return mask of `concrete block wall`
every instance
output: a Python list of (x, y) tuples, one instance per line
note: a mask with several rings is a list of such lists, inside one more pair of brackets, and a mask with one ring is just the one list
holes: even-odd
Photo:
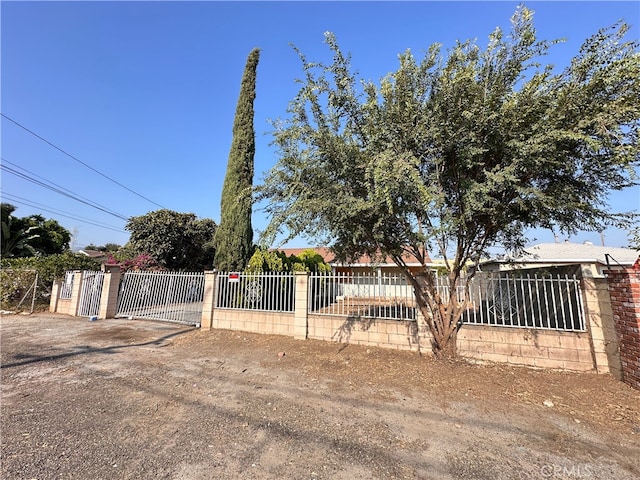
[[(613, 323), (605, 279), (588, 279), (584, 284), (586, 290), (584, 300), (588, 327), (586, 332), (563, 332), (548, 330), (525, 329), (478, 325), (464, 325), (458, 334), (458, 353), (463, 357), (476, 360), (505, 363), (543, 368), (562, 369), (574, 371), (597, 371), (601, 373), (615, 372), (617, 345)], [(327, 341), (424, 352), (431, 352), (431, 337), (424, 319), (420, 314), (417, 321), (405, 321), (348, 317), (335, 315), (319, 315), (307, 312), (307, 274), (296, 274), (296, 311), (290, 314), (218, 309), (212, 312), (212, 327), (263, 333), (282, 334), (302, 339), (307, 338)]]
[(67, 299), (63, 299), (59, 298), (61, 293), (62, 285), (62, 281), (54, 281), (52, 288), (52, 294), (50, 300), (50, 306), (49, 311), (53, 313), (59, 313), (72, 316), (76, 316), (78, 312), (80, 299), (80, 295), (84, 273), (81, 271), (74, 271), (73, 284), (71, 294), (71, 298)]
[(211, 328), (243, 331), (256, 333), (294, 336), (294, 314), (283, 312), (271, 312), (244, 310), (222, 309), (214, 309), (213, 318)]
[(640, 390), (640, 258), (631, 269), (606, 271), (609, 287), (609, 291), (615, 326), (619, 342), (620, 357), (622, 370), (622, 380), (634, 388)]
[(431, 337), (423, 321), (419, 321), (358, 318), (341, 316), (314, 315), (310, 314), (308, 318), (309, 323), (308, 332), (308, 338), (326, 341), (364, 345), (403, 350), (422, 351), (431, 351)]
[(458, 354), (463, 357), (483, 361), (505, 363), (535, 367), (579, 371), (594, 371), (594, 366), (588, 332), (567, 332), (475, 325), (464, 325), (458, 333)]
[(591, 270), (583, 269), (582, 289), (585, 314), (586, 329), (590, 336), (594, 362), (597, 373), (610, 373), (620, 380), (622, 373), (617, 339), (607, 282), (606, 278), (598, 278), (592, 277)]

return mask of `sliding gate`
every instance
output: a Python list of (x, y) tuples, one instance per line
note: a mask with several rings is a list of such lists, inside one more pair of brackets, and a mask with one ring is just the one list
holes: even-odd
[(200, 326), (203, 305), (204, 287), (204, 273), (170, 272), (148, 272), (130, 271), (123, 275), (120, 287), (117, 313), (115, 317), (125, 317), (143, 319), (149, 319), (181, 323)]

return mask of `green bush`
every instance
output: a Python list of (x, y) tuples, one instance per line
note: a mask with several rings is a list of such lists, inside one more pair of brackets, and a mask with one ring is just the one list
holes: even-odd
[[(35, 280), (35, 271), (38, 279), (35, 303), (40, 307), (46, 306), (49, 302), (52, 285), (55, 279), (63, 278), (65, 272), (69, 270), (100, 270), (100, 263), (85, 256), (68, 252), (60, 254), (36, 257), (4, 258), (0, 261), (1, 270), (0, 275), (0, 308), (9, 310), (17, 307), (19, 303), (32, 287)], [(24, 309), (30, 309), (32, 300), (25, 300), (20, 307)]]
[(317, 272), (331, 272), (331, 268), (318, 253), (311, 249), (304, 250), (299, 256), (293, 255), (287, 256), (283, 251), (268, 250), (257, 248), (249, 261), (245, 272), (257, 273), (260, 272), (294, 272), (298, 271)]

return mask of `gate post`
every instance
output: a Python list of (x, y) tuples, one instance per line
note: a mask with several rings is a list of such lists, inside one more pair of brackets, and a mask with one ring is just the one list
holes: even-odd
[(200, 325), (202, 330), (209, 330), (212, 328), (215, 305), (215, 293), (217, 278), (217, 271), (205, 271), (203, 307)]
[(582, 266), (582, 291), (585, 314), (585, 325), (586, 331), (589, 336), (592, 355), (593, 366), (597, 373), (610, 373), (620, 380), (622, 372), (618, 343), (616, 336), (613, 315), (607, 282), (606, 278), (598, 278), (593, 276), (592, 269)]
[(103, 269), (105, 273), (101, 294), (98, 318), (103, 319), (114, 318), (117, 312), (118, 298), (120, 279), (120, 267), (117, 265), (103, 265)]
[(294, 322), (293, 329), (293, 336), (297, 339), (306, 339), (308, 332), (308, 286), (309, 272), (295, 272)]
[(68, 314), (69, 315), (74, 316), (78, 316), (79, 309), (82, 289), (82, 285), (84, 280), (84, 272), (80, 270), (74, 271), (72, 290)]
[(49, 311), (52, 313), (56, 313), (58, 310), (59, 296), (60, 298), (61, 281), (57, 279), (54, 279), (52, 286), (50, 301)]

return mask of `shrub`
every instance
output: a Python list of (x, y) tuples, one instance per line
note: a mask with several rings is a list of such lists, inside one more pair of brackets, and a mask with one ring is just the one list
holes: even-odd
[[(0, 262), (1, 269), (0, 280), (1, 293), (0, 298), (0, 308), (5, 309), (15, 309), (28, 291), (32, 287), (36, 277), (34, 271), (38, 278), (35, 302), (40, 308), (48, 305), (52, 285), (55, 279), (63, 278), (65, 272), (69, 270), (100, 270), (100, 264), (88, 257), (70, 252), (65, 253), (53, 255), (16, 258), (3, 258)], [(30, 307), (31, 302), (24, 301), (20, 308)]]

